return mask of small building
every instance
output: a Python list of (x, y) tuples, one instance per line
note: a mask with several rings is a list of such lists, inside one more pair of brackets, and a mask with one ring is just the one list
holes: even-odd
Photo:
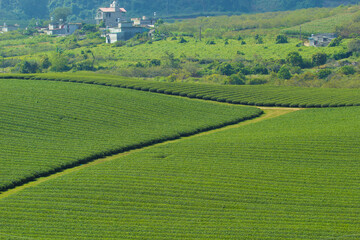
[(153, 26), (155, 24), (156, 20), (157, 19), (151, 18), (150, 19), (145, 16), (141, 17), (143, 18), (131, 18), (131, 21), (134, 22), (135, 27), (136, 26), (140, 26), (144, 27)]
[(115, 0), (110, 6), (109, 8), (99, 8), (96, 15), (95, 20), (96, 18), (96, 23), (99, 24), (102, 22), (104, 23), (106, 27), (110, 28), (115, 27), (121, 22), (126, 21), (126, 11), (124, 8), (120, 8), (117, 2)]
[(17, 24), (13, 25), (7, 25), (5, 22), (4, 24), (1, 28), (1, 31), (4, 32), (8, 32), (17, 30), (21, 27)]
[(320, 47), (325, 47), (329, 45), (332, 40), (336, 38), (336, 34), (332, 33), (327, 33), (323, 34), (318, 34), (316, 35), (312, 34), (312, 35), (309, 39), (309, 46)]
[(77, 30), (81, 28), (81, 24), (77, 23), (70, 23), (68, 24), (49, 24), (48, 30), (46, 30), (47, 35), (70, 35), (72, 34)]
[(120, 23), (119, 23), (117, 28), (110, 28), (108, 29), (109, 33), (106, 34), (106, 43), (114, 43), (118, 41), (126, 41), (132, 38), (137, 34), (142, 33), (146, 31), (146, 29), (141, 27), (133, 26), (132, 22), (122, 22)]

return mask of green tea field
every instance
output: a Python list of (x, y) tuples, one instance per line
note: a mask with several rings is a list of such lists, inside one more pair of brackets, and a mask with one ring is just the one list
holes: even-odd
[(222, 106), (213, 103), (195, 102), (180, 98), (172, 98), (168, 96), (116, 88), (83, 84), (44, 81), (22, 80), (13, 80), (0, 79), (0, 131), (1, 135), (0, 164), (0, 190), (7, 189), (38, 177), (102, 157), (162, 141), (172, 139), (236, 122), (259, 115), (261, 111), (257, 109), (234, 106)]
[(79, 73), (77, 74), (44, 74), (22, 75), (5, 75), (2, 77), (60, 81), (86, 83), (133, 89), (137, 90), (154, 92), (193, 98), (246, 105), (267, 106), (298, 107), (304, 108), (309, 107), (329, 107), (360, 106), (360, 89), (349, 89), (317, 88), (288, 87), (280, 86), (229, 86), (210, 84), (178, 83), (169, 83), (129, 78), (108, 75)]
[[(0, 174), (3, 190), (0, 194), (0, 239), (360, 239), (360, 163), (360, 122), (359, 91), (355, 89), (324, 89), (254, 86), (225, 86), (197, 84), (164, 83), (98, 75), (35, 75), (4, 75), (0, 81), (0, 129), (1, 135)], [(263, 105), (261, 108), (239, 106), (246, 101), (247, 105)]]

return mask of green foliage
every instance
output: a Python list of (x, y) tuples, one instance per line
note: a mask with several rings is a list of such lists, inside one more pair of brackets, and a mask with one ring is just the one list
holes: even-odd
[(24, 60), (17, 64), (17, 66), (15, 68), (17, 72), (22, 73), (33, 73), (40, 72), (40, 68), (39, 64), (35, 61), (30, 61)]
[(317, 76), (321, 79), (324, 79), (328, 77), (332, 72), (330, 69), (322, 69), (317, 72)]
[(328, 46), (329, 47), (335, 47), (340, 45), (342, 40), (342, 37), (338, 37), (334, 39), (333, 39)]
[(325, 64), (327, 60), (327, 55), (324, 53), (317, 53), (313, 55), (312, 58), (312, 64), (315, 66), (319, 66)]
[[(336, 106), (342, 102), (349, 106), (360, 104), (360, 94), (359, 89), (340, 89), (318, 88), (305, 88), (295, 87), (273, 86), (225, 86), (210, 84), (172, 83), (160, 82), (147, 80), (147, 81), (125, 78), (119, 78), (119, 76), (88, 74), (78, 74), (74, 73), (70, 74), (62, 73), (61, 75), (55, 74), (33, 74), (34, 77), (42, 79), (48, 79), (62, 81), (93, 83), (101, 85), (114, 86), (119, 86), (128, 88), (143, 89), (145, 88), (149, 91), (160, 91), (169, 94), (179, 95), (180, 91), (185, 96), (190, 94), (198, 98), (203, 99), (202, 93), (215, 99), (224, 99), (228, 102), (239, 103), (251, 105), (263, 105), (270, 102), (280, 105), (290, 101), (295, 106), (311, 104), (320, 104), (330, 103)], [(214, 74), (207, 77), (216, 79), (220, 83), (224, 83), (229, 76)], [(3, 77), (10, 77), (14, 78), (25, 77), (32, 77), (30, 76), (14, 76), (4, 75)], [(317, 77), (310, 73), (305, 77)], [(342, 74), (341, 78), (345, 78)]]
[(179, 43), (187, 43), (189, 41), (185, 40), (182, 36), (179, 41)]
[(68, 58), (63, 54), (56, 54), (52, 56), (51, 61), (51, 66), (50, 70), (56, 72), (62, 72), (70, 70), (70, 68), (68, 64)]
[(341, 67), (340, 71), (344, 74), (347, 75), (351, 75), (355, 74), (356, 71), (354, 67), (350, 65), (346, 65), (346, 66)]
[(291, 74), (289, 69), (284, 64), (280, 69), (278, 73), (277, 74), (278, 78), (282, 79), (286, 79), (286, 80), (291, 78), (292, 75)]
[(75, 63), (73, 69), (75, 69), (79, 71), (94, 71), (97, 69), (94, 66), (94, 62), (92, 60), (88, 59), (86, 60), (80, 61)]
[[(0, 164), (2, 171), (0, 178), (0, 191), (48, 174), (93, 160), (105, 156), (149, 145), (166, 140), (173, 139), (236, 122), (259, 115), (261, 110), (194, 101), (145, 92), (109, 87), (98, 86), (94, 85), (47, 81), (7, 79), (0, 79), (1, 92), (0, 97), (0, 110), (7, 113), (1, 115), (2, 126), (0, 130), (1, 155)], [(66, 76), (62, 74), (53, 75), (65, 80)]]
[(359, 53), (360, 51), (360, 39), (355, 39), (351, 40), (348, 44), (348, 48), (349, 52), (355, 53)]
[(301, 55), (297, 52), (291, 52), (287, 55), (286, 60), (286, 62), (293, 66), (300, 66), (300, 68), (303, 64), (303, 59)]
[(232, 74), (229, 78), (225, 83), (225, 84), (234, 85), (244, 85), (246, 80), (245, 75), (241, 74), (243, 73), (238, 73), (236, 74)]
[(41, 58), (40, 63), (40, 67), (43, 69), (48, 69), (51, 65), (51, 63), (49, 57), (46, 55), (45, 55)]
[(344, 108), (312, 109), (291, 113), (261, 122), (151, 148), (80, 170), (27, 189), (0, 201), (0, 222), (7, 225), (1, 229), (3, 236), (20, 236), (24, 238), (52, 238), (71, 239), (75, 237), (83, 239), (141, 239), (145, 236), (154, 239), (280, 239), (284, 238), (325, 239), (331, 236), (341, 236), (340, 238), (356, 239), (358, 235), (360, 211), (358, 207), (359, 197), (358, 183), (360, 167), (358, 163), (360, 145), (358, 139), (360, 134), (359, 107)]
[(233, 68), (231, 64), (227, 63), (222, 63), (218, 65), (216, 69), (219, 73), (223, 75), (230, 76), (234, 74), (235, 73), (235, 69)]
[(276, 38), (276, 44), (279, 44), (288, 43), (288, 40), (286, 35), (278, 35)]
[(70, 8), (63, 7), (59, 7), (55, 9), (50, 14), (53, 19), (53, 22), (56, 23), (64, 23), (66, 22), (69, 15), (71, 15), (72, 11)]
[(161, 64), (161, 60), (156, 59), (152, 59), (151, 61), (150, 59), (149, 65), (152, 66), (160, 66)]

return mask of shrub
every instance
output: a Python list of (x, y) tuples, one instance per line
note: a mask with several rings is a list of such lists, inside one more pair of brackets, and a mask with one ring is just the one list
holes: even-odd
[(284, 79), (289, 79), (291, 78), (291, 74), (288, 68), (287, 68), (284, 64), (280, 69), (277, 75), (279, 77), (277, 78)]
[(156, 59), (152, 59), (151, 61), (150, 59), (149, 65), (152, 66), (160, 66), (161, 64), (161, 60)]
[(235, 71), (233, 67), (232, 68), (231, 64), (227, 63), (221, 63), (221, 64), (217, 66), (217, 70), (220, 74), (224, 75), (229, 76), (235, 73)]
[(327, 55), (324, 53), (317, 53), (312, 55), (312, 64), (315, 66), (319, 66), (325, 64), (327, 60)]
[(53, 57), (51, 61), (52, 66), (51, 66), (50, 70), (56, 72), (62, 72), (70, 70), (70, 67), (68, 66), (68, 62), (67, 58), (62, 55), (57, 55)]
[(48, 69), (51, 65), (51, 63), (48, 56), (46, 55), (42, 57), (40, 61), (40, 67), (43, 69)]
[(179, 43), (187, 43), (189, 41), (185, 40), (182, 36), (179, 41)]
[(215, 45), (216, 44), (215, 41), (211, 40), (209, 40), (205, 43), (208, 45)]
[(360, 39), (354, 39), (348, 43), (348, 50), (351, 52), (355, 53), (360, 52)]
[(293, 66), (300, 66), (300, 68), (303, 64), (303, 59), (301, 55), (297, 52), (291, 52), (287, 55), (286, 60), (286, 62)]
[(340, 37), (338, 37), (332, 40), (328, 46), (329, 47), (334, 47), (339, 46), (342, 40), (342, 39), (341, 35)]
[(28, 61), (24, 60), (19, 63), (18, 63), (16, 67), (20, 73), (35, 73), (40, 71), (40, 68), (38, 63), (34, 61)]
[(288, 41), (287, 36), (283, 35), (278, 35), (276, 38), (276, 44), (279, 44), (288, 43)]
[(323, 69), (319, 70), (317, 74), (318, 78), (323, 79), (327, 78), (332, 72), (330, 69)]
[(334, 53), (332, 56), (333, 59), (338, 60), (339, 60), (350, 57), (352, 54), (352, 52), (340, 51), (341, 52)]
[(353, 75), (356, 71), (354, 67), (349, 65), (347, 65), (342, 67), (341, 68), (340, 70), (343, 74), (348, 75)]
[(234, 74), (229, 77), (225, 82), (225, 84), (234, 85), (244, 85), (245, 83), (245, 76), (243, 74), (239, 73), (235, 74)]

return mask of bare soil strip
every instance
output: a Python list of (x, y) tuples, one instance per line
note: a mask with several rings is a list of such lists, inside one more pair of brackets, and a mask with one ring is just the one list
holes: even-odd
[(260, 107), (265, 113), (259, 117), (232, 125), (229, 125), (225, 127), (204, 132), (190, 136), (155, 144), (150, 146), (137, 149), (107, 157), (98, 159), (88, 163), (78, 166), (71, 168), (65, 170), (51, 175), (46, 177), (42, 177), (18, 187), (11, 189), (0, 194), (0, 200), (7, 197), (17, 193), (27, 188), (36, 186), (42, 183), (61, 176), (89, 167), (119, 158), (124, 156), (151, 148), (176, 142), (191, 138), (197, 137), (214, 133), (226, 130), (240, 127), (246, 125), (256, 123), (262, 121), (280, 116), (294, 111), (301, 110), (300, 108), (278, 108), (264, 107)]

